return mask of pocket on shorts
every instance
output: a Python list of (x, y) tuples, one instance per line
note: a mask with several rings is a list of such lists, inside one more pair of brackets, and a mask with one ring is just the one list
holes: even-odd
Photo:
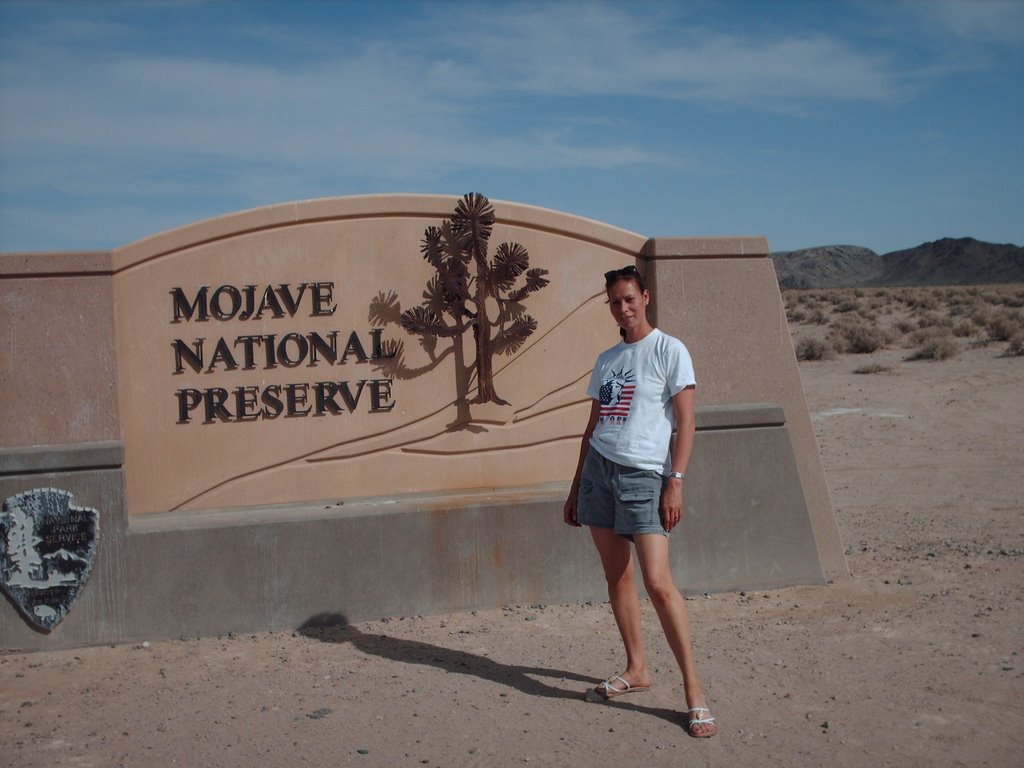
[(623, 503), (633, 503), (650, 501), (656, 497), (660, 498), (662, 482), (660, 475), (656, 472), (645, 470), (632, 470), (631, 472), (622, 474), (619, 479), (617, 496)]
[(617, 518), (616, 531), (626, 534), (655, 532), (662, 529), (660, 517), (661, 478), (657, 472), (638, 470), (633, 473), (621, 476), (617, 495), (620, 512)]
[(631, 532), (648, 525), (653, 525), (660, 520), (659, 508), (660, 504), (660, 495), (656, 498), (654, 493), (649, 489), (622, 489), (618, 496), (619, 506), (621, 510), (621, 520)]
[(620, 491), (619, 498), (623, 503), (648, 502), (654, 498), (654, 493), (648, 489), (640, 489), (628, 490), (624, 489)]

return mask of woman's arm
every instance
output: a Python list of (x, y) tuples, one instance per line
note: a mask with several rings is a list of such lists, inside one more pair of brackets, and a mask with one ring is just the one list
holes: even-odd
[[(685, 475), (693, 448), (696, 422), (695, 413), (695, 387), (689, 386), (677, 393), (671, 400), (676, 426), (676, 432), (672, 450), (672, 461), (671, 470)], [(661, 512), (663, 525), (668, 532), (681, 520), (683, 511), (683, 500), (682, 495), (684, 480), (680, 478), (670, 477), (667, 482), (661, 498)]]
[(567, 500), (564, 505), (563, 516), (565, 523), (580, 528), (578, 521), (578, 496), (581, 476), (584, 462), (589, 449), (590, 439), (596, 426), (600, 412), (600, 403), (594, 399), (587, 426), (582, 438), (577, 467)]

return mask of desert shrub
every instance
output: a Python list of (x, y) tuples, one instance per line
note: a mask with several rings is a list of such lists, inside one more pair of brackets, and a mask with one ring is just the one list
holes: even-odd
[(1024, 325), (1019, 314), (1004, 310), (992, 316), (987, 325), (987, 330), (989, 338), (993, 341), (1008, 341), (1018, 333), (1024, 331)]
[(894, 300), (905, 305), (909, 303), (910, 299), (911, 293), (908, 289), (902, 288), (900, 289), (894, 289), (891, 295)]
[(872, 374), (885, 373), (891, 371), (891, 367), (876, 363), (872, 363), (860, 367), (852, 371), (856, 374)]
[(1020, 332), (1013, 336), (1009, 341), (1007, 349), (1007, 354), (1013, 356), (1020, 356), (1024, 355), (1024, 332)]
[(979, 304), (974, 306), (968, 314), (969, 319), (976, 324), (980, 326), (987, 326), (993, 315), (991, 308), (983, 304)]
[(799, 323), (804, 321), (807, 317), (807, 313), (804, 309), (797, 307), (791, 308), (787, 306), (786, 312), (788, 321), (792, 323)]
[(905, 346), (916, 347), (938, 335), (943, 335), (949, 332), (947, 329), (935, 328), (927, 327), (929, 328), (916, 328), (908, 334), (904, 340)]
[(859, 300), (852, 289), (846, 288), (834, 289), (832, 296), (833, 304), (845, 304), (850, 302), (854, 302), (859, 306)]
[(939, 302), (936, 296), (932, 292), (923, 289), (910, 293), (906, 302), (909, 307), (913, 309), (926, 310), (934, 310), (938, 308)]
[(968, 287), (961, 286), (950, 290), (949, 299), (950, 303), (955, 303), (968, 304), (973, 303), (977, 300), (976, 296), (976, 292), (971, 291)]
[(917, 326), (909, 320), (900, 320), (894, 323), (894, 328), (898, 331), (903, 334), (909, 333), (914, 330)]
[(927, 312), (919, 317), (917, 324), (918, 328), (940, 328), (942, 327), (951, 328), (953, 324), (953, 319), (939, 315), (932, 312)]
[(809, 311), (806, 321), (809, 324), (823, 325), (828, 323), (830, 317), (828, 312), (820, 308), (818, 308), (813, 310)]
[(834, 350), (832, 346), (821, 340), (813, 337), (803, 337), (796, 343), (795, 350), (797, 359), (803, 361), (817, 361), (831, 359), (834, 355)]
[(858, 312), (860, 309), (860, 303), (855, 299), (844, 299), (835, 305), (835, 311), (841, 313)]
[(946, 289), (943, 293), (944, 300), (949, 304), (967, 304), (973, 302), (974, 299), (965, 286), (954, 286)]
[(962, 338), (974, 336), (978, 332), (979, 328), (974, 323), (969, 320), (963, 320), (952, 328), (953, 335)]
[(888, 344), (889, 340), (888, 335), (881, 329), (875, 326), (854, 322), (842, 322), (834, 324), (829, 333), (829, 339), (837, 351), (858, 354), (864, 354), (874, 352)]
[(801, 303), (808, 311), (812, 311), (822, 308), (822, 303), (809, 295), (807, 295)]
[(908, 359), (913, 360), (929, 360), (940, 361), (952, 358), (959, 352), (959, 347), (952, 335), (947, 332), (936, 332), (924, 336)]
[[(917, 329), (907, 336), (903, 341), (903, 346), (916, 351), (923, 349), (941, 348), (949, 345), (942, 341), (944, 338), (955, 345), (956, 343), (952, 333), (952, 329), (944, 327)], [(909, 359), (936, 359), (929, 356), (920, 357), (913, 353)], [(959, 351), (958, 345), (955, 351)]]
[(977, 307), (982, 306), (980, 300), (975, 296), (964, 291), (959, 294), (951, 303), (949, 309), (950, 316), (962, 316), (968, 314)]

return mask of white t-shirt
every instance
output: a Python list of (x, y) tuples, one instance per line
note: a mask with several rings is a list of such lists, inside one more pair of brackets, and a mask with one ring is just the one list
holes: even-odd
[(595, 364), (587, 390), (587, 395), (601, 404), (600, 416), (590, 442), (591, 446), (607, 459), (622, 465), (666, 473), (671, 469), (670, 441), (675, 419), (670, 399), (680, 391), (696, 383), (691, 357), (684, 344), (679, 340), (655, 329), (640, 341), (633, 343), (622, 342), (602, 353)]

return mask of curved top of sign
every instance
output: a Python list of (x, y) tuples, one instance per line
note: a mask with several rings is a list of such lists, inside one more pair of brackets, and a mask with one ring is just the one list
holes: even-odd
[[(270, 205), (216, 217), (157, 234), (115, 249), (112, 254), (113, 271), (117, 273), (139, 265), (192, 247), (259, 231), (312, 223), (344, 220), (402, 218), (442, 219), (449, 215), (458, 195), (414, 194), (377, 194), (324, 198)], [(586, 241), (633, 256), (641, 251), (648, 237), (584, 217), (535, 206), (492, 199), (497, 222), (567, 236), (573, 239)]]

